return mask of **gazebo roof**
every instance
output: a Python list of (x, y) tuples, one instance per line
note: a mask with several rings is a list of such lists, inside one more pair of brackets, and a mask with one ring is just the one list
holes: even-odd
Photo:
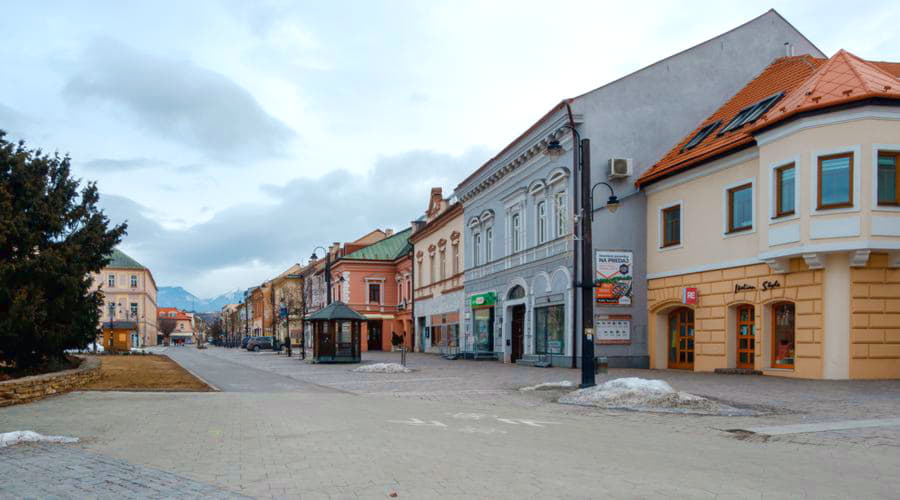
[(365, 321), (367, 318), (352, 309), (344, 303), (339, 301), (334, 301), (326, 307), (312, 314), (308, 318), (308, 320), (323, 320), (327, 321), (332, 320), (354, 320)]

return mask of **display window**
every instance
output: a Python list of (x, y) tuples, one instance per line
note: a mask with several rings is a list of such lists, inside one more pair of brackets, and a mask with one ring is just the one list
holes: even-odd
[(542, 307), (535, 309), (535, 354), (563, 354), (564, 342), (564, 305), (552, 305), (554, 306)]
[(795, 305), (792, 303), (776, 303), (773, 307), (772, 350), (772, 368), (776, 368), (793, 369), (795, 364)]

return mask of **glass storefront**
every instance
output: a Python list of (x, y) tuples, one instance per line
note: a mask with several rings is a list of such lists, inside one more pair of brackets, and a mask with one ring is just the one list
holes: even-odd
[(492, 306), (488, 308), (478, 308), (473, 310), (474, 324), (474, 348), (475, 352), (493, 352), (493, 324), (494, 310)]
[(543, 307), (535, 309), (535, 354), (552, 354), (556, 355), (563, 354), (564, 344), (564, 305), (552, 305), (554, 306)]

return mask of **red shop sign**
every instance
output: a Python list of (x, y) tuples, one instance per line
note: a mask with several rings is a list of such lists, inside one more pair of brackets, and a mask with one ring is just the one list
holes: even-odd
[(691, 304), (695, 305), (698, 304), (699, 295), (696, 287), (685, 287), (682, 292), (682, 302), (685, 304)]

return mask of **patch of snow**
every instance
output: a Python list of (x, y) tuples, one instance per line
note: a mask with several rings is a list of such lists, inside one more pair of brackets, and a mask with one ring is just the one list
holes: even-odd
[(564, 388), (571, 388), (575, 386), (571, 381), (565, 380), (566, 381), (552, 382), (548, 382), (526, 387), (521, 388), (518, 390), (525, 392), (529, 391), (550, 390)]
[(12, 431), (14, 432), (0, 433), (0, 448), (14, 445), (22, 443), (44, 442), (53, 443), (74, 443), (78, 441), (78, 438), (63, 436), (47, 436), (36, 433), (32, 431)]
[(651, 380), (633, 377), (612, 380), (596, 386), (575, 391), (560, 398), (561, 403), (617, 409), (717, 415), (731, 415), (748, 414), (745, 411), (685, 392), (676, 391), (664, 380)]
[(406, 367), (396, 363), (375, 363), (361, 366), (353, 370), (354, 372), (369, 373), (387, 373), (391, 374), (396, 373), (409, 373), (413, 371)]
[[(69, 349), (64, 352), (68, 353), (93, 353), (95, 345), (94, 343), (89, 343), (85, 348), (81, 349)], [(96, 344), (96, 352), (99, 353), (105, 352), (103, 346), (99, 344)]]

